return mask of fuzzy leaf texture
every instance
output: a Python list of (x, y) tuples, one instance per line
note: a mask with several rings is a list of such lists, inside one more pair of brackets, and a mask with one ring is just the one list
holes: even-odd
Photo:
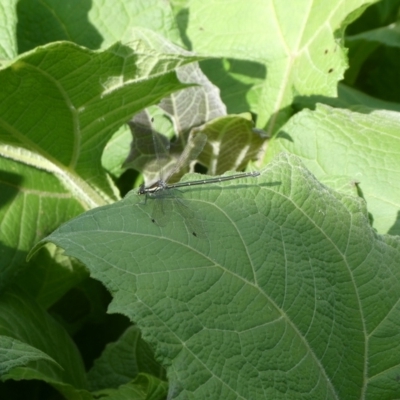
[[(0, 187), (4, 195), (1, 200), (3, 207), (0, 212), (2, 237), (1, 250), (3, 254), (1, 265), (2, 286), (22, 268), (27, 252), (31, 246), (65, 221), (87, 209), (114, 201), (119, 197), (101, 165), (101, 155), (106, 144), (114, 132), (134, 114), (149, 105), (157, 102), (170, 93), (185, 87), (177, 79), (173, 68), (191, 61), (191, 57), (165, 53), (157, 53), (157, 49), (164, 40), (153, 34), (151, 44), (138, 38), (128, 45), (116, 44), (104, 51), (92, 51), (70, 43), (62, 42), (39, 47), (15, 60), (0, 71), (0, 170)], [(20, 231), (13, 229), (21, 225)]]
[[(299, 0), (290, 5), (286, 2), (274, 1), (261, 2), (256, 0), (250, 2), (232, 1), (214, 1), (206, 6), (202, 0), (191, 0), (190, 10), (186, 18), (187, 34), (193, 51), (203, 56), (226, 57), (243, 60), (241, 73), (235, 69), (235, 63), (228, 69), (230, 77), (234, 79), (236, 74), (247, 76), (246, 69), (259, 72), (263, 75), (264, 83), (257, 79), (252, 82), (260, 86), (251, 96), (252, 109), (258, 114), (257, 127), (264, 128), (268, 123), (268, 134), (274, 133), (290, 116), (292, 103), (296, 95), (315, 95), (336, 96), (336, 83), (342, 79), (346, 66), (346, 52), (341, 42), (344, 28), (359, 15), (370, 1), (364, 0), (334, 1), (329, 3), (319, 0)], [(268, 74), (262, 73), (262, 66), (266, 67)]]
[(400, 234), (400, 221), (398, 217), (398, 211), (400, 207), (400, 167), (399, 163), (400, 155), (400, 113), (383, 110), (376, 110), (365, 107), (359, 107), (360, 112), (355, 112), (351, 110), (335, 109), (325, 105), (318, 105), (315, 111), (304, 110), (293, 117), (282, 129), (269, 148), (269, 159), (283, 151), (298, 155), (317, 178), (331, 187), (338, 189), (337, 185), (331, 181), (338, 177), (347, 180), (348, 184), (357, 184), (368, 205), (368, 211), (372, 214), (374, 228), (381, 233)]
[(144, 339), (152, 343), (168, 374), (170, 398), (276, 399), (299, 398), (328, 399), (393, 398), (400, 395), (397, 379), (400, 374), (399, 343), (399, 317), (400, 271), (396, 268), (400, 247), (398, 238), (379, 235), (371, 229), (364, 201), (353, 196), (337, 193), (320, 184), (304, 167), (296, 156), (281, 155), (258, 177), (185, 190), (182, 196), (203, 223), (208, 237), (200, 239), (192, 235), (175, 208), (167, 225), (162, 228), (151, 222), (150, 215), (154, 200), (148, 199), (146, 203), (134, 192), (115, 204), (92, 210), (69, 222), (46, 238), (86, 264), (95, 278), (103, 282), (115, 297), (109, 311), (127, 314), (141, 329)]

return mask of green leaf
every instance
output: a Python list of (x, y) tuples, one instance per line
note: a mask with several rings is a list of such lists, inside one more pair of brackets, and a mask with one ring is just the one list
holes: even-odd
[[(130, 153), (123, 166), (132, 168), (143, 173), (145, 182), (152, 182), (159, 179), (160, 169), (163, 170), (164, 175), (168, 176), (168, 169), (173, 169), (185, 147), (190, 145), (190, 133), (196, 130), (198, 126), (222, 116), (226, 116), (226, 106), (221, 102), (219, 89), (211, 83), (201, 70), (196, 62), (177, 69), (177, 76), (181, 82), (193, 86), (165, 97), (158, 105), (135, 115), (129, 123), (133, 136), (133, 140)], [(187, 165), (183, 165), (181, 169), (175, 174), (173, 180), (181, 177), (184, 172), (188, 172)], [(160, 154), (156, 154), (154, 140), (161, 142), (160, 147), (166, 150)], [(165, 136), (174, 139), (172, 144), (166, 141)], [(179, 53), (188, 53), (183, 50), (175, 49)], [(152, 134), (156, 135), (153, 141)]]
[[(87, 383), (83, 364), (79, 354), (73, 342), (60, 325), (53, 320), (32, 298), (22, 291), (13, 286), (0, 296), (0, 335), (14, 339), (15, 343), (23, 343), (26, 347), (24, 355), (25, 359), (31, 358), (30, 362), (12, 369), (2, 376), (3, 380), (12, 379), (16, 380), (27, 379), (42, 379), (55, 387), (69, 399), (90, 398), (85, 390)], [(36, 355), (32, 356), (32, 348), (36, 349)], [(24, 350), (20, 345), (20, 351)], [(49, 359), (55, 361), (49, 363)]]
[(396, 47), (400, 47), (400, 24), (398, 21), (396, 24), (392, 24), (388, 26), (379, 28), (354, 35), (348, 36), (346, 38), (347, 41), (354, 41), (363, 40), (373, 42), (377, 42), (384, 45)]
[(266, 68), (265, 64), (246, 60), (224, 59), (212, 59), (199, 62), (201, 67), (209, 78), (221, 91), (221, 98), (228, 110), (229, 114), (238, 114), (244, 111), (250, 111), (256, 114), (258, 111), (258, 103), (262, 90), (266, 76)]
[(399, 0), (382, 0), (371, 5), (367, 7), (365, 11), (361, 14), (359, 18), (350, 25), (346, 31), (346, 34), (351, 35), (357, 34), (360, 32), (364, 32), (380, 27), (387, 25), (393, 22), (397, 19), (397, 15), (399, 6)]
[(290, 122), (286, 124), (277, 138), (269, 145), (270, 157), (283, 151), (287, 151), (300, 156), (306, 165), (316, 176), (320, 180), (330, 180), (334, 177), (340, 176), (347, 179), (348, 183), (357, 182), (368, 205), (368, 210), (372, 214), (375, 228), (382, 233), (400, 234), (400, 223), (398, 217), (398, 211), (400, 207), (400, 182), (398, 178), (400, 174), (400, 113), (362, 108), (359, 113), (341, 109), (333, 109), (327, 106), (319, 105), (315, 111), (304, 110), (292, 118)]
[[(367, 66), (367, 69), (371, 69), (371, 63), (368, 58), (374, 59), (373, 53), (378, 49), (380, 45), (396, 47), (400, 47), (400, 25), (397, 21), (397, 23), (375, 29), (370, 30), (346, 37), (346, 43), (349, 48), (350, 69), (346, 71), (346, 82), (350, 83), (354, 83), (358, 74), (363, 67)], [(365, 79), (365, 75), (362, 74), (359, 78), (361, 81)], [(384, 66), (385, 62), (382, 63)]]
[(41, 249), (29, 263), (22, 273), (18, 275), (18, 285), (33, 297), (43, 308), (47, 309), (59, 300), (72, 288), (88, 278), (88, 270), (77, 260), (66, 257), (61, 253), (60, 249), (53, 245), (48, 244)]
[(126, 331), (118, 341), (107, 346), (99, 359), (95, 361), (94, 365), (88, 374), (89, 385), (93, 391), (110, 388), (118, 388), (120, 385), (127, 384), (141, 373), (147, 373), (159, 379), (165, 379), (165, 370), (155, 361), (153, 353), (148, 344), (141, 339), (141, 334), (139, 330), (136, 326), (131, 326)]
[(202, 221), (207, 232), (207, 239), (196, 238), (186, 228), (181, 216), (173, 211), (169, 225), (161, 228), (150, 221), (151, 199), (144, 203), (135, 192), (116, 204), (92, 210), (61, 227), (46, 239), (64, 248), (67, 254), (78, 258), (86, 264), (95, 278), (103, 282), (115, 297), (109, 311), (126, 314), (140, 327), (144, 338), (153, 344), (158, 359), (167, 367), (171, 398), (204, 398), (216, 396), (223, 399), (349, 398), (395, 398), (400, 396), (400, 386), (393, 384), (400, 373), (399, 350), (399, 322), (400, 271), (397, 267), (400, 248), (399, 238), (378, 235), (370, 227), (364, 200), (337, 193), (320, 184), (303, 166), (295, 156), (282, 155), (257, 178), (187, 189), (182, 196)]
[[(168, 153), (170, 146), (169, 139), (169, 135), (173, 136), (173, 130), (172, 123), (165, 117), (165, 113), (158, 107), (154, 106), (142, 111), (134, 116), (128, 123), (133, 138), (129, 155), (122, 166), (127, 168), (131, 168), (142, 173), (144, 182), (153, 182), (159, 179), (160, 174), (160, 170), (175, 162), (179, 154), (174, 157)], [(156, 154), (155, 143), (158, 143), (157, 150), (163, 154)], [(161, 130), (163, 134), (159, 133)]]
[(158, 378), (145, 374), (139, 374), (137, 378), (131, 382), (121, 386), (117, 389), (105, 389), (94, 394), (97, 396), (101, 396), (101, 399), (110, 400), (163, 400), (166, 398), (167, 390), (167, 383), (159, 380)]
[(16, 367), (20, 366), (24, 366), (32, 361), (42, 360), (46, 360), (51, 362), (60, 367), (53, 359), (43, 352), (27, 344), (9, 337), (5, 336), (0, 336), (0, 374), (1, 376), (10, 370)]
[(44, 3), (39, 0), (23, 0), (18, 2), (15, 12), (18, 19), (18, 24), (16, 27), (16, 36), (18, 40), (18, 49), (19, 53), (23, 53), (50, 42), (61, 41), (70, 41), (94, 49), (99, 48), (103, 40), (102, 35), (88, 18), (88, 14), (93, 7), (92, 1), (76, 3), (72, 2), (68, 3), (51, 0)]
[(370, 1), (366, 0), (355, 0), (343, 2), (336, 0), (328, 3), (322, 0), (305, 0), (288, 7), (287, 2), (231, 1), (214, 1), (204, 8), (204, 2), (200, 0), (190, 1), (190, 10), (188, 14), (186, 34), (194, 51), (201, 55), (219, 57), (226, 57), (260, 62), (267, 66), (267, 75), (259, 97), (257, 109), (258, 118), (257, 126), (262, 128), (269, 122), (269, 133), (275, 132), (290, 116), (290, 107), (295, 94), (335, 96), (337, 83), (343, 76), (346, 65), (345, 49), (341, 43), (342, 33), (346, 26), (357, 17)]
[(357, 87), (361, 90), (371, 95), (382, 99), (388, 101), (400, 103), (400, 97), (399, 93), (396, 89), (400, 84), (400, 80), (399, 76), (396, 72), (400, 67), (400, 48), (396, 48), (384, 46), (380, 46), (372, 54), (364, 64), (362, 69), (356, 82)]
[(0, 14), (0, 68), (2, 63), (6, 63), (6, 60), (14, 58), (17, 54), (17, 42), (15, 32), (15, 28), (17, 24), (18, 17), (15, 11), (16, 7), (19, 2), (18, 0), (12, 0), (5, 2), (1, 5)]
[[(101, 154), (105, 145), (115, 130), (125, 122), (130, 116), (149, 105), (156, 102), (169, 93), (185, 87), (176, 80), (174, 73), (165, 73), (169, 69), (183, 63), (185, 58), (167, 55), (158, 57), (143, 42), (137, 41), (130, 47), (118, 44), (103, 52), (93, 52), (69, 43), (59, 43), (41, 48), (21, 58), (0, 74), (0, 84), (2, 85), (1, 108), (0, 140), (12, 146), (22, 147), (34, 153), (25, 152), (24, 158), (15, 149), (4, 146), (0, 152), (3, 156), (27, 163), (37, 168), (41, 168), (58, 175), (60, 180), (86, 205), (104, 204), (104, 198), (113, 199), (115, 195), (100, 165)], [(54, 146), (55, 141), (61, 142), (63, 146)]]
[(348, 48), (349, 58), (349, 67), (346, 71), (345, 76), (345, 81), (349, 86), (355, 86), (358, 76), (362, 81), (363, 77), (360, 71), (368, 62), (368, 56), (369, 58), (380, 45), (377, 43), (365, 41), (357, 41), (347, 40), (346, 44)]
[(117, 41), (127, 42), (131, 39), (132, 27), (142, 27), (156, 31), (175, 42), (179, 42), (178, 31), (169, 4), (158, 0), (133, 1), (115, 0), (92, 0), (88, 2), (62, 2), (55, 0), (50, 0), (44, 3), (39, 0), (31, 0), (27, 1), (19, 1), (15, 11), (9, 9), (8, 14), (9, 18), (13, 16), (18, 18), (18, 24), (24, 29), (17, 29), (18, 47), (20, 53), (30, 50), (46, 43), (67, 40), (92, 49), (105, 48)]
[(229, 170), (243, 170), (247, 166), (249, 162), (256, 159), (262, 145), (266, 138), (266, 134), (261, 131), (254, 128), (253, 123), (250, 118), (246, 118), (238, 115), (231, 115), (215, 119), (194, 130), (202, 132), (206, 134), (208, 138), (207, 143), (199, 159), (200, 162), (207, 166), (209, 174), (216, 175), (223, 173)]
[(0, 261), (0, 288), (4, 288), (18, 273), (26, 267), (25, 260), (29, 250), (35, 243), (55, 229), (62, 223), (81, 213), (84, 209), (80, 203), (64, 187), (55, 177), (42, 170), (33, 168), (15, 161), (0, 157), (0, 189), (1, 193), (0, 224), (1, 234), (0, 250), (1, 254)]
[[(165, 40), (152, 33), (148, 42), (138, 39), (129, 46), (118, 44), (102, 52), (93, 52), (70, 43), (58, 43), (39, 48), (21, 57), (0, 72), (0, 84), (2, 88), (0, 95), (0, 165), (3, 170), (1, 184), (6, 195), (4, 202), (14, 198), (13, 202), (2, 209), (2, 229), (7, 234), (3, 242), (2, 274), (8, 279), (16, 274), (23, 266), (26, 253), (31, 246), (63, 222), (87, 209), (113, 201), (119, 196), (101, 164), (101, 155), (106, 144), (114, 132), (136, 112), (153, 103), (157, 103), (166, 95), (185, 86), (178, 81), (172, 69), (191, 61), (195, 58), (174, 53), (157, 53), (155, 49), (165, 45)], [(25, 221), (21, 229), (15, 230), (21, 220)], [(137, 32), (137, 37), (144, 34)]]
[(342, 83), (338, 85), (338, 98), (329, 98), (321, 96), (297, 96), (295, 104), (297, 108), (307, 108), (314, 109), (317, 103), (322, 103), (332, 107), (343, 108), (356, 109), (364, 106), (370, 108), (389, 110), (396, 111), (400, 111), (400, 104), (398, 103), (386, 101), (373, 97)]
[(219, 89), (211, 83), (201, 70), (196, 62), (186, 66), (180, 67), (177, 71), (178, 78), (183, 83), (197, 85), (184, 90), (170, 95), (162, 100), (160, 106), (174, 122), (175, 131), (176, 135), (180, 136), (187, 135), (190, 129), (215, 118), (221, 117), (226, 115), (226, 105), (221, 101)]
[(124, 171), (123, 164), (128, 156), (132, 140), (132, 135), (127, 125), (123, 125), (112, 137), (108, 142), (105, 147), (102, 156), (102, 164), (106, 171), (115, 177), (120, 177)]

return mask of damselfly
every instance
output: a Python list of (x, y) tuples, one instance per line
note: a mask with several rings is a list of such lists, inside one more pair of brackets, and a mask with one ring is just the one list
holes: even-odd
[[(255, 177), (259, 175), (259, 172), (249, 172), (192, 181), (187, 181), (169, 184), (167, 182), (170, 177), (197, 158), (207, 141), (207, 136), (202, 133), (197, 133), (187, 145), (172, 170), (170, 170), (167, 177), (160, 176), (159, 180), (147, 187), (143, 184), (139, 187), (138, 194), (146, 196), (146, 202), (148, 198), (155, 200), (152, 215), (152, 221), (161, 226), (165, 226), (169, 219), (174, 204), (178, 211), (183, 216), (185, 224), (187, 225), (193, 235), (199, 237), (205, 236), (204, 228), (200, 222), (199, 217), (184, 203), (179, 194), (179, 189), (185, 187), (212, 184), (248, 177)], [(153, 131), (153, 137), (156, 155), (159, 160), (165, 151), (162, 147)]]

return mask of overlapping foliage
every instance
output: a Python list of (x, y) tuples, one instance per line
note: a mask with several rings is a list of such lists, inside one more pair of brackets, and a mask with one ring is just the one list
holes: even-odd
[[(397, 306), (400, 293), (399, 246), (400, 98), (397, 88), (396, 58), (400, 41), (396, 23), (399, 1), (382, 1), (371, 6), (363, 0), (325, 2), (321, 0), (246, 2), (133, 0), (77, 2), (22, 0), (0, 5), (1, 34), (0, 105), (1, 234), (0, 287), (0, 398), (50, 398), (55, 392), (67, 399), (158, 399), (167, 398), (263, 399), (267, 398), (354, 399), (390, 399), (400, 396), (399, 310)], [(170, 144), (171, 163), (199, 131), (208, 136), (208, 142), (197, 160), (210, 176), (245, 167), (260, 170), (260, 176), (185, 189), (179, 193), (179, 204), (169, 197), (163, 200), (171, 215), (163, 226), (152, 222), (154, 199), (137, 195), (138, 184), (156, 179), (157, 172), (151, 129)], [(195, 235), (176, 204), (187, 207), (204, 235)], [(150, 116), (142, 127), (138, 116), (145, 108)], [(203, 179), (190, 173), (183, 180)]]

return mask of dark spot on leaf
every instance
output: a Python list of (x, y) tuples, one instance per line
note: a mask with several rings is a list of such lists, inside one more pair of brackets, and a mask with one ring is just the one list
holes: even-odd
[(328, 71), (328, 73), (332, 73), (334, 69), (332, 68), (331, 67)]
[(328, 49), (326, 49), (324, 53), (327, 54), (328, 53)]
[(150, 220), (154, 223), (155, 223), (157, 222), (153, 219)]

